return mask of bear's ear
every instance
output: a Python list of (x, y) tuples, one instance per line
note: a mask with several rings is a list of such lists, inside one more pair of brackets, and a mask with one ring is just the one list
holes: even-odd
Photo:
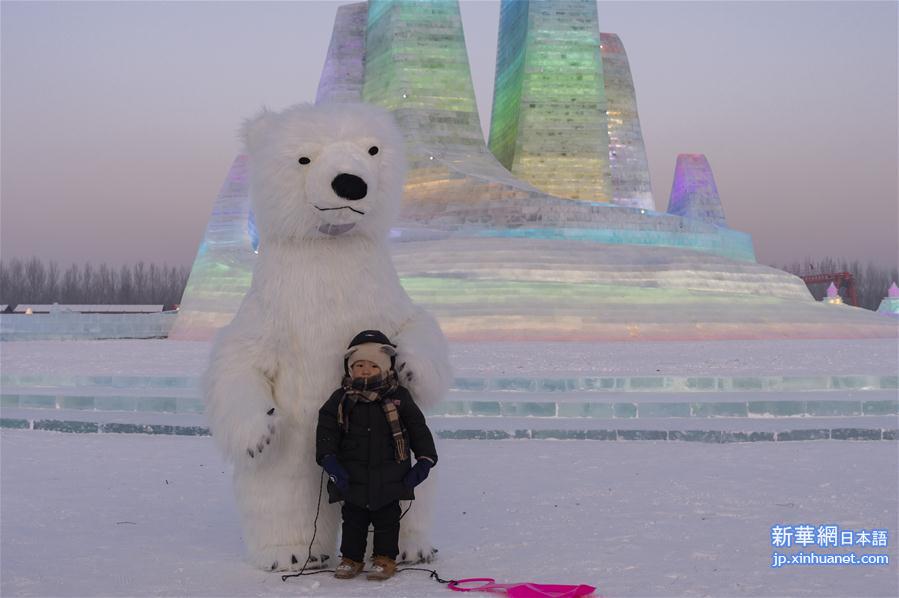
[(270, 128), (276, 118), (276, 114), (264, 106), (261, 111), (255, 116), (244, 121), (240, 131), (240, 137), (243, 141), (245, 147), (248, 152), (253, 152)]

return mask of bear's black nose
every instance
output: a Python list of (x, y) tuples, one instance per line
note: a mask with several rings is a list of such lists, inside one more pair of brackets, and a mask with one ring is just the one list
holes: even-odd
[(364, 198), (367, 193), (367, 185), (363, 179), (355, 175), (345, 173), (341, 173), (332, 180), (331, 186), (335, 193), (340, 197), (350, 200), (358, 200)]

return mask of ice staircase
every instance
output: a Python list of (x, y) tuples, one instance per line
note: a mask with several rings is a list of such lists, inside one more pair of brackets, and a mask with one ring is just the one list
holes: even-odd
[[(728, 349), (712, 342), (694, 346), (692, 358), (679, 365), (670, 352), (689, 349), (690, 343), (603, 344), (600, 349), (563, 343), (525, 347), (519, 344), (494, 345), (475, 343), (453, 345), (454, 361), (461, 364), (447, 400), (428, 415), (432, 428), (441, 438), (486, 439), (645, 440), (724, 442), (806, 440), (895, 440), (899, 419), (899, 376), (886, 365), (892, 357), (891, 340), (854, 340), (844, 351), (880, 356), (868, 362), (858, 356), (854, 364), (837, 355), (830, 357), (844, 362), (838, 369), (855, 368), (860, 374), (819, 374), (809, 367), (834, 341), (828, 341), (817, 354), (795, 356), (790, 372), (776, 366), (779, 355), (810, 346), (809, 342), (733, 343)], [(201, 435), (208, 434), (199, 392), (199, 376), (180, 373), (169, 375), (86, 375), (19, 373), (5, 369), (0, 379), (1, 427), (81, 432), (124, 432)], [(725, 367), (728, 361), (755, 363), (751, 367)], [(556, 354), (537, 358), (532, 353), (543, 348)], [(619, 351), (615, 367), (608, 361), (612, 351)], [(562, 369), (568, 361), (568, 374), (551, 373)], [(758, 375), (765, 366), (776, 374)], [(838, 368), (824, 363), (817, 371)], [(663, 347), (665, 357), (653, 356)]]

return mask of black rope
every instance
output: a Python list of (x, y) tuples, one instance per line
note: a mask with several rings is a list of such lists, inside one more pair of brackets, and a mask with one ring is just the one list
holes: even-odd
[[(311, 552), (317, 532), (317, 521), (320, 513), (321, 501), (324, 485), (324, 469), (322, 469), (319, 494), (315, 517), (313, 523), (313, 535), (308, 548), (307, 558), (299, 572), (291, 574), (285, 574), (281, 575), (282, 582), (286, 582), (290, 578), (326, 573), (334, 573), (336, 569), (328, 569), (305, 572), (306, 567), (311, 559)], [(409, 571), (422, 571), (430, 573), (429, 577), (440, 583), (446, 584), (456, 580), (445, 580), (440, 578), (437, 571), (424, 568), (410, 567), (398, 568), (396, 572)], [(400, 521), (408, 512), (412, 505), (412, 500), (400, 517)], [(373, 529), (368, 533), (373, 533)], [(368, 572), (363, 570), (361, 573)]]
[[(296, 577), (304, 575), (309, 575), (314, 573), (304, 573), (306, 567), (311, 559), (311, 554), (312, 548), (317, 532), (317, 522), (320, 511), (322, 494), (324, 486), (324, 469), (321, 470), (320, 486), (316, 512), (313, 524), (313, 535), (308, 548), (307, 558), (303, 565), (298, 573), (282, 575), (282, 582), (286, 582), (288, 578)], [(327, 571), (317, 571), (316, 573), (321, 573)]]
[(406, 514), (410, 510), (412, 505), (412, 501), (410, 499), (409, 504), (405, 510), (401, 515), (399, 519), (400, 520), (404, 519), (403, 518)]
[[(424, 568), (412, 567), (403, 567), (396, 570), (397, 573), (405, 571), (421, 571), (430, 573), (429, 578), (433, 579), (439, 583), (446, 584), (458, 580), (447, 580), (440, 578), (438, 572), (434, 570)], [(335, 569), (329, 569), (327, 570), (319, 570), (307, 572), (300, 571), (300, 572), (288, 575), (282, 575), (282, 581), (285, 581), (289, 578), (300, 576), (306, 576), (325, 573), (334, 573)], [(369, 570), (362, 570), (359, 574), (369, 572)]]
[(324, 570), (318, 570), (306, 572), (301, 571), (296, 573), (290, 574), (281, 575), (282, 581), (286, 582), (288, 578), (300, 576), (308, 576), (317, 574), (328, 573), (335, 573), (335, 569), (328, 569)]
[(445, 580), (440, 578), (437, 571), (425, 568), (411, 567), (398, 568), (396, 572), (409, 571), (422, 571), (430, 573), (429, 577), (436, 580), (439, 583), (445, 584), (458, 580)]

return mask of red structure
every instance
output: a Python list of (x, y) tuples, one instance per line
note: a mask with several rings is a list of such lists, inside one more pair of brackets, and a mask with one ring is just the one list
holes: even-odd
[(853, 306), (858, 306), (858, 302), (855, 283), (853, 275), (849, 272), (837, 272), (839, 273), (818, 274), (801, 276), (800, 278), (807, 284), (816, 284), (833, 282), (839, 290), (845, 286), (847, 289), (848, 303)]

